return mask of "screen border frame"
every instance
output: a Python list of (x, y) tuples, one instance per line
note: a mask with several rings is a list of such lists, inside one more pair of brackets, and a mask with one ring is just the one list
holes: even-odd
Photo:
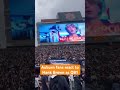
[(73, 42), (60, 42), (50, 43), (52, 42), (46, 43), (40, 43), (40, 41), (39, 34), (40, 36), (38, 28), (40, 24), (59, 24), (72, 23), (85, 23), (85, 21), (71, 21), (67, 22), (69, 21), (63, 22), (57, 21), (59, 22), (38, 22), (36, 23), (37, 29), (37, 40), (38, 46), (45, 45), (57, 45), (70, 44), (85, 44), (85, 41)]

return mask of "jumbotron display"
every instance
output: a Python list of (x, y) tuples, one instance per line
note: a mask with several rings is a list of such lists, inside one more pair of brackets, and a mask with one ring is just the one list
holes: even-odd
[(34, 28), (34, 18), (33, 17), (35, 16), (30, 15), (32, 16), (28, 15), (11, 15), (10, 19), (11, 21), (11, 35), (10, 33), (12, 40), (34, 40), (34, 31), (35, 33)]
[(81, 22), (83, 23), (53, 23), (55, 24), (51, 23), (47, 24), (43, 23), (45, 24), (42, 23), (38, 24), (38, 28), (39, 36), (40, 43), (57, 43), (61, 42), (59, 43), (66, 42), (76, 42), (85, 41), (85, 23)]

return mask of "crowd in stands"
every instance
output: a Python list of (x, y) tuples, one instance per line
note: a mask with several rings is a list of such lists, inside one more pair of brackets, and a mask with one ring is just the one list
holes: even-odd
[(34, 54), (35, 56), (34, 51), (35, 53), (34, 48), (35, 47), (13, 47), (15, 48), (11, 48), (1, 49), (0, 52), (0, 90), (34, 90)]
[(38, 65), (42, 63), (44, 63), (48, 60), (54, 58), (58, 58), (59, 59), (63, 58), (69, 61), (72, 61), (74, 63), (79, 63), (80, 60), (85, 59), (85, 44), (80, 44), (78, 45), (54, 45), (48, 46), (50, 45), (36, 47), (35, 52), (35, 57), (36, 61), (35, 59), (35, 64)]
[[(50, 58), (58, 57), (60, 58), (64, 58), (68, 60), (70, 60), (76, 63), (80, 60), (84, 58), (86, 55), (86, 62), (85, 60), (86, 66), (86, 87), (90, 88), (88, 89), (91, 90), (119, 90), (120, 86), (120, 53), (119, 55), (120, 50), (119, 45), (113, 46), (115, 45), (94, 45), (86, 46), (86, 53), (84, 44), (80, 44), (82, 45), (73, 45), (47, 46), (48, 45), (44, 46), (36, 47), (34, 50), (34, 47), (24, 47), (18, 48), (14, 47), (14, 48), (1, 49), (0, 52), (0, 90), (33, 90), (35, 84), (34, 83), (34, 66), (35, 64), (38, 65), (42, 63), (44, 63)], [(35, 58), (34, 56), (35, 54)]]
[(76, 76), (75, 81), (75, 87), (73, 88), (81, 88), (79, 87), (83, 88), (80, 86), (76, 84), (80, 83), (78, 84), (82, 83), (82, 81), (84, 77), (84, 69), (85, 71), (84, 66), (84, 61), (83, 63), (81, 62), (85, 60), (85, 44), (72, 45), (68, 44), (70, 45), (46, 45), (42, 46), (42, 45), (38, 47), (35, 48), (35, 60), (36, 58), (35, 63), (37, 67), (38, 64), (38, 66), (42, 63), (44, 63), (48, 62), (49, 59), (65, 59), (70, 62), (75, 63), (79, 63), (83, 65), (82, 69), (83, 73), (82, 71), (83, 74), (78, 78)]
[(86, 88), (87, 86), (91, 88), (90, 90), (120, 90), (120, 53), (119, 55), (120, 50), (119, 45), (92, 45), (90, 46), (85, 46), (87, 47), (86, 50), (86, 62), (85, 60), (86, 64)]

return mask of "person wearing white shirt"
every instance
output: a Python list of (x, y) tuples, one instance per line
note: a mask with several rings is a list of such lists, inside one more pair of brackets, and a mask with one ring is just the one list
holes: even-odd
[(39, 86), (40, 88), (39, 82), (39, 78), (35, 77), (35, 90), (38, 90)]

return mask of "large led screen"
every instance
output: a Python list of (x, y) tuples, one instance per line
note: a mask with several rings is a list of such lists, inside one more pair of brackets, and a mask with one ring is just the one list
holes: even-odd
[(12, 16), (11, 17), (10, 21), (11, 19), (11, 30), (12, 40), (34, 40), (34, 34), (35, 30), (34, 32), (33, 16), (27, 16), (21, 15), (17, 16), (19, 15), (15, 16), (16, 15)]
[(58, 23), (52, 24), (54, 23), (49, 24), (51, 23), (47, 24), (40, 23), (36, 26), (38, 26), (39, 40), (40, 43), (57, 43), (61, 42), (59, 43), (64, 42), (76, 42), (85, 41), (85, 23), (81, 22), (83, 23)]

